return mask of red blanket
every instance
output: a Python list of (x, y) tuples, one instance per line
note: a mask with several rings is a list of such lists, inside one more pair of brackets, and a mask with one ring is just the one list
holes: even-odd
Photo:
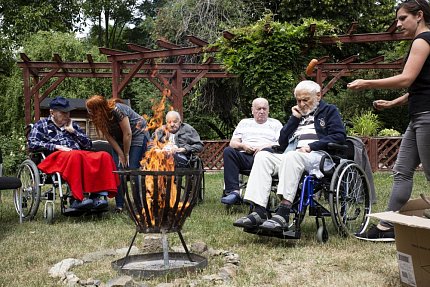
[(92, 193), (104, 191), (108, 191), (110, 197), (116, 196), (117, 188), (119, 184), (119, 176), (112, 172), (116, 170), (115, 164), (110, 154), (104, 151), (96, 152), (78, 150), (66, 151), (56, 151), (44, 159), (37, 167), (42, 171), (49, 174), (59, 172), (62, 178), (69, 184), (73, 197), (79, 200), (83, 200), (83, 192)]

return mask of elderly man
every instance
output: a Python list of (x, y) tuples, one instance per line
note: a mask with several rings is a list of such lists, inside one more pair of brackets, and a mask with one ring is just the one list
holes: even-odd
[[(233, 226), (248, 228), (259, 228), (272, 231), (279, 232), (287, 229), (290, 211), (303, 172), (305, 171), (322, 176), (318, 168), (323, 151), (327, 149), (328, 143), (334, 143), (343, 144), (346, 139), (346, 132), (340, 115), (336, 107), (328, 104), (321, 100), (320, 86), (315, 82), (306, 80), (299, 83), (294, 90), (297, 105), (292, 108), (292, 114), (287, 123), (281, 130), (279, 140), (280, 150), (286, 150), (282, 155), (263, 151), (257, 154), (249, 177), (244, 199), (253, 203), (254, 209), (252, 213), (235, 221)], [(276, 214), (268, 220), (266, 209), (271, 189), (272, 175), (278, 175), (279, 179), (277, 194), (282, 198)]]
[(182, 122), (180, 114), (176, 111), (169, 111), (166, 115), (166, 125), (156, 130), (154, 134), (160, 142), (169, 143), (164, 148), (174, 152), (175, 164), (176, 167), (190, 167), (190, 159), (193, 154), (201, 152), (203, 149), (203, 144), (200, 139), (200, 137), (196, 130), (191, 125)]
[(279, 133), (282, 127), (280, 121), (268, 117), (269, 113), (269, 104), (267, 100), (263, 98), (257, 98), (253, 100), (251, 109), (253, 118), (242, 119), (237, 126), (233, 133), (229, 146), (225, 149), (223, 154), (224, 164), (224, 185), (225, 183), (224, 196), (221, 200), (222, 203), (230, 205), (242, 201), (239, 189), (239, 174), (241, 170), (249, 170), (253, 167), (254, 158), (262, 149), (271, 149), (273, 145), (278, 145), (278, 141)]
[[(28, 138), (28, 146), (31, 151), (46, 151), (51, 154), (45, 158), (37, 167), (45, 173), (52, 173), (59, 172), (63, 179), (69, 184), (72, 194), (70, 209), (105, 209), (108, 205), (107, 200), (100, 197), (106, 195), (113, 196), (116, 194), (119, 183), (119, 179), (112, 171), (116, 170), (112, 157), (106, 152), (92, 152), (84, 150), (92, 147), (92, 142), (82, 130), (77, 123), (72, 121), (70, 117), (70, 111), (74, 109), (70, 104), (68, 100), (62, 97), (56, 97), (50, 103), (50, 116), (40, 120), (33, 125)], [(90, 198), (84, 198), (84, 192), (91, 194)], [(84, 173), (80, 170), (84, 167)]]

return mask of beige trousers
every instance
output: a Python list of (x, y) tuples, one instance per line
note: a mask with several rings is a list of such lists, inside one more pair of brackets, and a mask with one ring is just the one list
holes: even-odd
[(319, 163), (323, 154), (316, 152), (307, 153), (295, 151), (290, 151), (285, 154), (275, 154), (265, 151), (261, 151), (256, 154), (251, 172), (248, 181), (244, 199), (252, 202), (263, 207), (267, 206), (272, 184), (272, 176), (278, 175), (279, 179), (277, 190), (277, 194), (282, 196), (285, 199), (291, 202), (294, 200), (301, 177), (304, 171), (319, 174)]

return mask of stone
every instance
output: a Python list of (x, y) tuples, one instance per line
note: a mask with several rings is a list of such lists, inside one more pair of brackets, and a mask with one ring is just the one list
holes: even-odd
[(227, 280), (227, 279), (231, 279), (235, 277), (237, 274), (237, 265), (231, 264), (232, 263), (227, 263), (225, 266), (220, 268), (218, 274), (219, 275), (223, 278)]
[(62, 277), (67, 273), (69, 269), (75, 266), (81, 265), (84, 263), (83, 260), (72, 258), (67, 258), (54, 265), (49, 271), (49, 275), (54, 278), (58, 277)]
[[(115, 253), (120, 256), (123, 257), (125, 257), (127, 253), (128, 249), (128, 246), (127, 248), (123, 248), (115, 250)], [(130, 250), (129, 256), (130, 255), (134, 255), (139, 253), (139, 249), (135, 246), (132, 246)]]
[(231, 263), (237, 265), (239, 265), (240, 262), (239, 255), (235, 253), (229, 252), (227, 252), (223, 255), (225, 256), (224, 259), (226, 263)]
[(134, 285), (133, 277), (126, 275), (123, 276), (117, 277), (112, 279), (107, 282), (105, 286), (108, 287), (133, 287)]
[(86, 254), (82, 257), (82, 260), (86, 263), (100, 260), (101, 259), (108, 256), (115, 256), (116, 254), (115, 250), (111, 249), (110, 250), (106, 250), (98, 251)]
[(208, 247), (206, 243), (202, 242), (194, 242), (196, 243), (192, 243), (190, 248), (192, 251), (193, 252), (200, 254), (201, 254), (208, 250)]

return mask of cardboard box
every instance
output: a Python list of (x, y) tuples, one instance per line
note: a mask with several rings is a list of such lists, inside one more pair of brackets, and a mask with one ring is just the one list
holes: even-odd
[(397, 257), (401, 281), (404, 286), (425, 287), (430, 286), (430, 219), (424, 217), (422, 212), (430, 207), (422, 198), (409, 200), (407, 203), (399, 212), (385, 212), (370, 214), (369, 217), (373, 217), (394, 223), (395, 233), (396, 239)]

